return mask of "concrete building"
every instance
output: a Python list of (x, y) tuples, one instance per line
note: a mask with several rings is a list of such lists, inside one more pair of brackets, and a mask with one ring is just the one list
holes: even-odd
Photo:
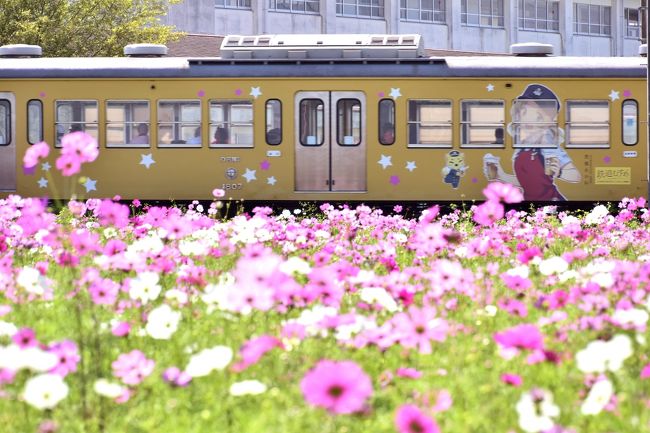
[(379, 34), (416, 33), (423, 35), (426, 48), (499, 53), (507, 53), (511, 44), (519, 42), (540, 42), (554, 45), (554, 55), (581, 56), (637, 56), (638, 52), (641, 23), (641, 0), (367, 0), (185, 0), (180, 4), (171, 6), (168, 15), (161, 18), (164, 23), (175, 25), (179, 30), (194, 34), (226, 35), (231, 34), (243, 35), (285, 33), (375, 33)]

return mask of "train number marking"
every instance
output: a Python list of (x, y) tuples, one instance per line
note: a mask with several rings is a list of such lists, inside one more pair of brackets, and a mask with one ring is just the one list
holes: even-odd
[(277, 150), (270, 150), (266, 152), (266, 156), (269, 157), (280, 157), (281, 155), (281, 151)]
[(221, 189), (222, 189), (226, 191), (231, 190), (239, 190), (243, 189), (243, 184), (241, 183), (225, 183), (223, 184)]

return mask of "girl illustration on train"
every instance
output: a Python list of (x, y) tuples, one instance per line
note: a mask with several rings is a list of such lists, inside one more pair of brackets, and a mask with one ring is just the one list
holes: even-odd
[(512, 123), (508, 124), (508, 134), (513, 137), (516, 148), (513, 154), (513, 174), (505, 173), (500, 164), (500, 158), (488, 153), (483, 157), (484, 173), (488, 181), (499, 181), (512, 184), (522, 189), (526, 201), (562, 201), (566, 200), (555, 183), (557, 179), (575, 184), (581, 181), (581, 175), (571, 158), (561, 146), (564, 141), (564, 131), (557, 126), (557, 118), (560, 108), (560, 102), (553, 91), (541, 84), (530, 84), (515, 100), (512, 107)]

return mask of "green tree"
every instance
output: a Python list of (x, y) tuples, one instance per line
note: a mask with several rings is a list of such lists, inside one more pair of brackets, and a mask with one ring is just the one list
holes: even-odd
[(21, 43), (40, 45), (45, 56), (121, 56), (125, 45), (132, 43), (165, 43), (179, 39), (183, 34), (175, 31), (174, 26), (161, 25), (159, 17), (166, 14), (170, 4), (178, 3), (183, 0), (0, 0), (0, 45)]

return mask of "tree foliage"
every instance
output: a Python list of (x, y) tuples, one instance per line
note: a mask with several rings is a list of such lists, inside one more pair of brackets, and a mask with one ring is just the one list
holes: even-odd
[(0, 45), (21, 43), (40, 45), (45, 56), (122, 56), (124, 46), (131, 43), (165, 43), (178, 39), (183, 33), (176, 32), (174, 27), (161, 24), (159, 17), (167, 13), (169, 5), (182, 0), (0, 0)]

